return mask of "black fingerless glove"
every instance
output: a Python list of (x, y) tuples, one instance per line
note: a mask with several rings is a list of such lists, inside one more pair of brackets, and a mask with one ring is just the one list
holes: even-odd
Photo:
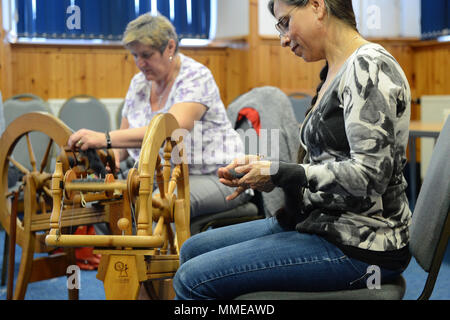
[[(271, 179), (273, 184), (278, 187), (285, 189), (296, 187), (307, 187), (307, 179), (305, 171), (302, 165), (292, 163), (278, 162), (272, 162), (270, 171), (275, 173), (271, 175)], [(278, 164), (278, 170), (275, 169)]]
[(296, 225), (301, 219), (302, 195), (302, 188), (307, 186), (307, 179), (304, 168), (300, 165), (281, 162), (277, 163), (272, 163), (271, 170), (276, 170), (275, 165), (279, 165), (278, 170), (275, 174), (271, 175), (271, 179), (275, 186), (283, 188), (284, 193), (284, 206), (275, 213), (276, 218), (281, 227), (286, 230), (294, 230)]

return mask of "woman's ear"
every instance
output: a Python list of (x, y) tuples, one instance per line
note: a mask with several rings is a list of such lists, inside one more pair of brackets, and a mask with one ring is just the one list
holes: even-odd
[(320, 21), (321, 20), (327, 15), (327, 7), (325, 3), (325, 0), (310, 0), (310, 5), (312, 6), (313, 10), (316, 14)]
[(173, 39), (169, 39), (167, 46), (168, 54), (169, 52), (170, 56), (173, 56), (175, 54), (176, 46), (175, 41)]

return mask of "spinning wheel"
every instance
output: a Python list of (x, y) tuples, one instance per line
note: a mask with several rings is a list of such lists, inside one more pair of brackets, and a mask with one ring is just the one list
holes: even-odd
[[(0, 175), (1, 179), (0, 188), (0, 221), (7, 233), (11, 234), (10, 222), (11, 210), (10, 194), (8, 190), (8, 174), (11, 165), (19, 170), (24, 176), (19, 188), (23, 197), (23, 201), (19, 206), (19, 211), (23, 211), (24, 215), (22, 220), (16, 219), (16, 241), (22, 248), (22, 254), (14, 298), (23, 299), (25, 295), (27, 283), (34, 278), (32, 263), (34, 252), (47, 252), (44, 242), (44, 238), (36, 234), (37, 229), (32, 231), (32, 218), (37, 216), (39, 210), (42, 214), (38, 217), (49, 220), (49, 213), (46, 214), (47, 208), (51, 208), (52, 199), (49, 184), (52, 174), (45, 172), (52, 148), (56, 146), (61, 147), (65, 145), (71, 133), (70, 129), (55, 117), (44, 113), (28, 113), (18, 118), (10, 124), (2, 136), (0, 144)], [(49, 138), (45, 153), (38, 163), (34, 151), (36, 147), (31, 144), (30, 132), (40, 132)], [(19, 162), (11, 157), (17, 144), (22, 138), (26, 139), (29, 157), (29, 164)], [(31, 170), (27, 169), (27, 165), (31, 165)]]
[[(53, 208), (50, 224), (51, 230), (45, 240), (48, 246), (69, 247), (87, 246), (97, 248), (96, 252), (102, 255), (97, 277), (104, 282), (106, 299), (136, 299), (142, 283), (148, 280), (167, 279), (173, 277), (179, 265), (179, 249), (190, 235), (189, 222), (189, 180), (188, 167), (183, 154), (182, 139), (175, 141), (171, 140), (172, 133), (179, 127), (175, 118), (169, 114), (162, 114), (155, 117), (148, 127), (142, 145), (138, 169), (131, 169), (126, 181), (115, 181), (111, 183), (89, 183), (67, 182), (62, 173), (62, 164), (58, 162), (52, 180)], [(131, 234), (130, 227), (133, 221), (124, 215), (118, 222), (118, 228), (122, 231), (122, 235), (64, 235), (60, 226), (60, 204), (63, 193), (81, 191), (92, 193), (119, 190), (124, 195), (124, 203), (129, 203), (136, 208), (135, 224), (136, 228), (135, 234)], [(173, 154), (184, 161), (174, 161)], [(171, 224), (175, 224), (175, 234), (172, 230)]]
[[(18, 211), (23, 212), (23, 219), (15, 219), (15, 241), (22, 247), (22, 256), (13, 299), (24, 299), (28, 283), (66, 275), (67, 265), (75, 263), (73, 255), (57, 255), (46, 258), (33, 259), (34, 253), (41, 253), (50, 252), (53, 248), (47, 248), (44, 241), (46, 232), (51, 228), (49, 224), (53, 202), (53, 196), (51, 190), (51, 180), (52, 174), (45, 171), (51, 159), (51, 155), (54, 149), (59, 149), (59, 159), (65, 172), (70, 169), (69, 159), (64, 148), (72, 132), (61, 120), (49, 114), (37, 112), (32, 112), (19, 117), (11, 123), (1, 137), (0, 144), (0, 175), (1, 179), (0, 186), (0, 221), (9, 236), (12, 232), (11, 225), (11, 202), (10, 197), (12, 193), (8, 191), (8, 173), (11, 169), (10, 164), (21, 172), (24, 176), (18, 187), (21, 199)], [(14, 151), (18, 146), (18, 141), (25, 138), (28, 153), (29, 163), (22, 163), (12, 157)], [(31, 135), (37, 133), (47, 137), (48, 142), (41, 157), (37, 157), (36, 149), (42, 146), (34, 145)], [(103, 221), (104, 212), (98, 211), (89, 213), (94, 219), (85, 218), (78, 222), (85, 224)], [(71, 217), (78, 217), (71, 213)]]

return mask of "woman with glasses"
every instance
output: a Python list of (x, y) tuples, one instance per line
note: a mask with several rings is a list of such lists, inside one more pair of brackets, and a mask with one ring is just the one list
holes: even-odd
[(233, 199), (249, 187), (266, 193), (276, 186), (283, 188), (285, 195), (285, 204), (275, 217), (208, 231), (188, 239), (181, 249), (180, 267), (174, 279), (174, 286), (178, 299), (229, 299), (246, 293), (260, 291), (328, 291), (353, 289), (366, 287), (374, 270), (378, 270), (381, 283), (397, 276), (406, 268), (410, 259), (408, 226), (412, 217), (405, 194), (406, 184), (402, 171), (406, 161), (406, 151), (410, 113), (410, 88), (401, 67), (383, 47), (365, 40), (358, 34), (351, 0), (270, 0), (269, 10), (278, 20), (276, 27), (280, 33), (281, 45), (308, 62), (325, 60), (325, 66), (320, 74), (321, 81), (300, 131), (301, 149), (299, 153), (299, 163), (276, 163), (251, 156), (234, 161), (217, 172), (223, 184), (237, 188), (228, 199)]
[(132, 55), (140, 72), (134, 76), (131, 81), (122, 112), (122, 120), (120, 129), (105, 133), (82, 129), (74, 133), (67, 142), (70, 147), (86, 150), (90, 148), (113, 148), (115, 153), (116, 167), (129, 156), (138, 161), (143, 140), (147, 127), (154, 116), (161, 113), (171, 113), (177, 120), (182, 130), (174, 134), (174, 138), (184, 137), (185, 153), (190, 173), (191, 217), (221, 212), (231, 209), (247, 201), (249, 196), (245, 194), (231, 202), (225, 201), (225, 197), (233, 192), (233, 189), (220, 183), (216, 173), (218, 169), (244, 153), (243, 143), (238, 133), (234, 130), (228, 117), (216, 83), (210, 69), (179, 52), (178, 37), (174, 27), (168, 19), (161, 15), (144, 14), (129, 23), (124, 33), (123, 42)]

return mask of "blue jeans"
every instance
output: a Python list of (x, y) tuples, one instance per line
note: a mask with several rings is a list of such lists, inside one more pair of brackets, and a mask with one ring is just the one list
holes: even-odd
[[(348, 257), (336, 246), (316, 235), (283, 230), (275, 218), (268, 218), (207, 231), (196, 235), (187, 240), (181, 248), (180, 257), (180, 267), (175, 275), (173, 283), (177, 299), (232, 299), (242, 294), (259, 291), (327, 291), (362, 288), (366, 286), (368, 264)], [(392, 276), (397, 272), (381, 269), (381, 277)]]

